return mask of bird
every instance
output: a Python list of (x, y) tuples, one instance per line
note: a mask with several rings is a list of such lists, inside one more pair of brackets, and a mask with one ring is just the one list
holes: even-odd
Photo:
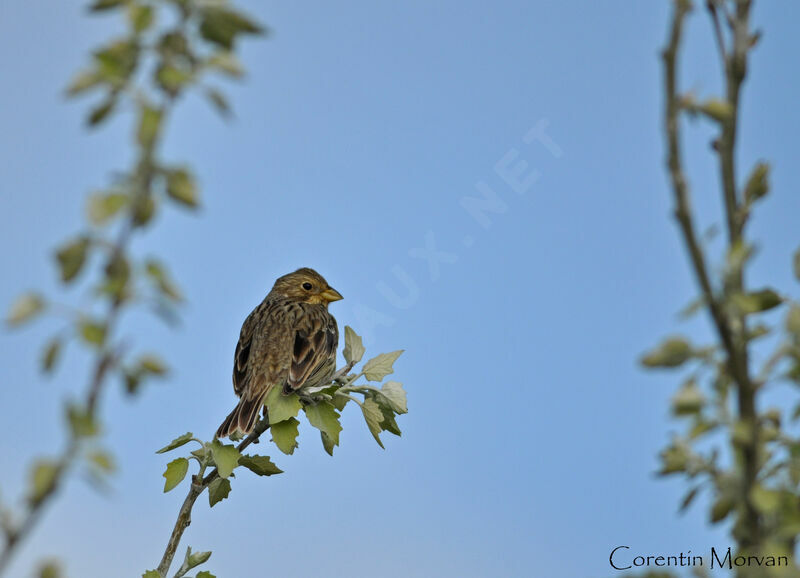
[(268, 393), (275, 387), (280, 387), (286, 396), (304, 386), (312, 387), (328, 382), (334, 375), (338, 342), (338, 328), (336, 320), (328, 310), (328, 305), (343, 298), (339, 292), (331, 287), (321, 275), (311, 268), (305, 267), (278, 278), (264, 300), (251, 312), (243, 323), (235, 350), (233, 372), (233, 390), (241, 400), (216, 431), (216, 438), (223, 438), (238, 433), (245, 435), (253, 431)]

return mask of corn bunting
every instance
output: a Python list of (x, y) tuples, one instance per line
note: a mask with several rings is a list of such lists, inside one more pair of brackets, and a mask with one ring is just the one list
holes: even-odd
[(309, 268), (302, 268), (278, 278), (267, 296), (249, 315), (242, 326), (234, 357), (233, 382), (234, 392), (242, 399), (216, 432), (217, 437), (222, 438), (237, 432), (250, 433), (257, 422), (266, 397), (273, 387), (281, 387), (285, 395), (302, 387), (319, 385), (330, 379), (335, 370), (338, 330), (336, 320), (328, 311), (328, 303), (342, 299), (342, 295), (330, 286), (321, 275)]

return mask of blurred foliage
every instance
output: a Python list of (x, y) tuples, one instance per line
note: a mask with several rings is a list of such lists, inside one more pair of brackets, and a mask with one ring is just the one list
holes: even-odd
[[(103, 486), (115, 469), (116, 459), (101, 443), (103, 430), (99, 399), (114, 376), (126, 394), (137, 395), (148, 381), (169, 375), (168, 361), (153, 352), (134, 351), (120, 324), (121, 313), (135, 307), (146, 307), (168, 323), (175, 319), (184, 297), (165, 264), (155, 255), (140, 257), (131, 251), (132, 238), (154, 224), (167, 205), (191, 211), (202, 205), (197, 179), (188, 164), (163, 158), (159, 151), (173, 107), (186, 92), (200, 91), (216, 111), (227, 118), (232, 111), (222, 90), (207, 83), (213, 77), (242, 78), (244, 69), (234, 53), (241, 37), (265, 33), (262, 26), (224, 0), (97, 0), (88, 7), (92, 13), (116, 15), (125, 21), (125, 32), (94, 50), (86, 67), (73, 78), (65, 93), (70, 97), (92, 95), (96, 99), (86, 118), (88, 128), (100, 127), (119, 114), (133, 117), (133, 164), (86, 198), (86, 227), (56, 248), (53, 255), (57, 275), (65, 290), (77, 287), (89, 295), (76, 306), (32, 291), (22, 295), (12, 304), (6, 320), (9, 327), (19, 327), (49, 313), (62, 326), (43, 346), (40, 365), (44, 373), (55, 372), (69, 345), (85, 348), (94, 356), (85, 393), (73, 395), (63, 408), (68, 436), (63, 453), (54, 456), (33, 459), (25, 507), (19, 514), (0, 504), (0, 523), (5, 541), (0, 554), (0, 575), (4, 572), (13, 554), (38, 521), (44, 504), (55, 496), (65, 474), (80, 466), (95, 485)], [(348, 364), (331, 383), (284, 396), (277, 387), (266, 400), (269, 418), (261, 421), (258, 431), (236, 445), (198, 439), (188, 432), (158, 451), (169, 452), (194, 441), (200, 447), (169, 462), (163, 474), (165, 493), (177, 487), (187, 476), (192, 459), (199, 467), (159, 569), (145, 571), (144, 578), (166, 577), (195, 499), (207, 488), (210, 507), (229, 497), (235, 469), (242, 467), (261, 477), (283, 473), (267, 456), (242, 453), (268, 427), (279, 450), (288, 455), (296, 450), (300, 412), (319, 433), (325, 451), (332, 455), (340, 440), (342, 410), (351, 401), (360, 407), (368, 429), (382, 448), (381, 432), (401, 435), (395, 417), (407, 412), (406, 395), (399, 381), (383, 381), (402, 352), (384, 353), (364, 363), (359, 373), (349, 373), (365, 354), (361, 338), (346, 326), (344, 356)], [(175, 577), (180, 578), (210, 559), (211, 552), (193, 552), (189, 547)], [(56, 562), (47, 562), (38, 570), (41, 578), (62, 576)], [(195, 578), (215, 578), (209, 571), (200, 571)]]
[[(682, 370), (685, 375), (671, 402), (672, 415), (686, 425), (661, 452), (661, 476), (681, 476), (690, 483), (679, 509), (685, 510), (702, 494), (709, 502), (708, 518), (711, 524), (728, 523), (739, 556), (787, 556), (789, 565), (771, 567), (750, 565), (734, 569), (738, 577), (780, 577), (800, 575), (793, 557), (800, 528), (800, 438), (792, 424), (800, 417), (800, 402), (791, 407), (766, 407), (766, 392), (785, 382), (800, 387), (800, 304), (783, 291), (768, 287), (747, 288), (745, 274), (756, 252), (756, 245), (746, 237), (748, 218), (770, 191), (770, 166), (765, 162), (756, 163), (741, 186), (737, 185), (735, 152), (741, 87), (746, 75), (748, 54), (756, 45), (761, 33), (750, 31), (751, 2), (742, 0), (712, 0), (705, 2), (721, 57), (726, 95), (697, 103), (694, 95), (677, 92), (677, 66), (684, 21), (694, 7), (688, 0), (675, 0), (668, 46), (664, 52), (666, 91), (666, 124), (669, 169), (676, 201), (676, 215), (701, 293), (682, 313), (687, 318), (701, 311), (708, 312), (715, 334), (715, 342), (698, 344), (682, 336), (671, 336), (641, 358), (642, 365), (651, 369)], [(707, 247), (699, 241), (690, 207), (688, 181), (681, 162), (681, 114), (700, 115), (719, 129), (713, 145), (721, 176), (724, 221), (728, 232), (723, 262), (715, 269), (707, 265)], [(794, 254), (795, 274), (800, 281), (800, 250)], [(779, 323), (769, 322), (779, 316)]]
[[(61, 454), (33, 459), (25, 505), (18, 513), (0, 503), (1, 530), (0, 575), (4, 573), (13, 554), (39, 520), (43, 505), (55, 495), (66, 473), (81, 467), (92, 481), (102, 485), (115, 468), (115, 457), (100, 444), (103, 430), (99, 399), (114, 376), (127, 394), (136, 395), (147, 381), (168, 375), (168, 363), (154, 353), (133, 351), (120, 326), (121, 313), (135, 307), (148, 308), (167, 321), (173, 319), (183, 298), (166, 265), (153, 255), (140, 260), (131, 251), (131, 240), (153, 224), (165, 207), (171, 204), (182, 209), (196, 209), (201, 204), (197, 180), (188, 165), (163, 158), (159, 151), (173, 107), (186, 92), (200, 91), (215, 110), (227, 117), (231, 110), (221, 89), (209, 83), (215, 78), (241, 79), (245, 72), (234, 53), (241, 38), (264, 33), (264, 28), (225, 0), (96, 0), (88, 7), (91, 13), (112, 15), (124, 20), (124, 32), (92, 51), (88, 64), (68, 83), (67, 97), (92, 96), (96, 99), (87, 116), (87, 127), (98, 128), (117, 115), (132, 119), (134, 159), (131, 167), (116, 172), (108, 184), (88, 195), (85, 228), (57, 247), (53, 254), (57, 275), (65, 289), (62, 299), (48, 298), (36, 291), (23, 294), (12, 305), (6, 319), (8, 326), (19, 327), (49, 313), (62, 326), (43, 346), (40, 365), (44, 374), (56, 371), (67, 346), (84, 347), (94, 356), (84, 393), (75, 392), (64, 408), (67, 441)], [(60, 576), (57, 565), (48, 562), (40, 571), (39, 576)], [(74, 286), (83, 291), (77, 305), (61, 302), (75, 292)], [(190, 567), (205, 561), (191, 554)]]

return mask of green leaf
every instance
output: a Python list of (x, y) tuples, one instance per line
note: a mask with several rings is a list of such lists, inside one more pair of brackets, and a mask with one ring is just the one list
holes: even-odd
[(163, 578), (160, 573), (154, 570), (147, 570), (142, 576), (142, 578)]
[(794, 253), (793, 260), (793, 266), (794, 274), (797, 280), (800, 281), (800, 248)]
[(681, 309), (678, 313), (679, 318), (686, 320), (690, 318), (700, 311), (706, 305), (706, 301), (704, 297), (700, 297), (695, 299), (688, 303), (685, 307)]
[(362, 412), (369, 429), (377, 443), (381, 446), (380, 447), (385, 449), (379, 435), (382, 430), (381, 423), (383, 421), (384, 417), (380, 407), (373, 399), (367, 397), (361, 405)]
[(98, 346), (102, 346), (106, 337), (106, 325), (87, 320), (85, 320), (80, 323), (79, 328), (80, 335), (84, 341), (91, 345)]
[(757, 291), (744, 294), (740, 293), (732, 295), (731, 299), (733, 303), (742, 313), (749, 314), (757, 313), (769, 310), (778, 306), (783, 303), (783, 298), (772, 289), (764, 289)]
[(223, 478), (228, 478), (239, 463), (241, 455), (237, 448), (231, 444), (227, 444), (223, 445), (219, 440), (215, 439), (211, 445), (211, 449), (212, 457), (217, 468), (219, 475)]
[(87, 213), (90, 221), (96, 225), (104, 225), (114, 218), (119, 212), (123, 208), (128, 204), (129, 200), (128, 195), (120, 193), (94, 193), (88, 197)]
[(772, 331), (770, 327), (764, 324), (757, 324), (748, 330), (746, 334), (746, 339), (750, 341), (758, 339), (765, 336), (769, 335)]
[(201, 447), (197, 449), (191, 451), (190, 454), (198, 459), (198, 460), (202, 461), (206, 460), (210, 451), (207, 443)]
[(719, 422), (715, 420), (710, 421), (706, 420), (698, 415), (688, 433), (689, 440), (695, 440), (714, 430), (719, 426)]
[(224, 478), (216, 478), (209, 486), (209, 505), (212, 507), (219, 502), (227, 498), (231, 490), (231, 486), (229, 480)]
[(154, 11), (152, 6), (141, 4), (131, 4), (128, 13), (128, 19), (133, 29), (137, 34), (145, 31), (152, 25), (154, 18)]
[(97, 12), (117, 8), (125, 4), (129, 0), (97, 0), (90, 5), (89, 9), (94, 12)]
[(325, 451), (332, 457), (335, 445), (333, 441), (324, 431), (320, 431), (321, 438)]
[(756, 509), (765, 514), (773, 514), (781, 509), (781, 496), (779, 492), (765, 488), (765, 487), (759, 484), (752, 488), (750, 495), (752, 502)]
[(20, 325), (35, 318), (45, 309), (45, 300), (38, 294), (29, 292), (22, 295), (14, 302), (6, 318), (6, 323), (12, 327)]
[(293, 417), (286, 420), (271, 425), (272, 439), (278, 448), (284, 453), (288, 455), (292, 454), (298, 445), (297, 441), (299, 421)]
[(29, 484), (29, 492), (28, 499), (31, 505), (37, 505), (54, 489), (58, 468), (57, 463), (51, 460), (41, 459), (34, 462), (32, 467)]
[(361, 361), (365, 352), (362, 339), (350, 326), (345, 326), (345, 345), (343, 353), (345, 360), (349, 363), (357, 363)]
[[(98, 72), (102, 78), (116, 87), (121, 87), (131, 75), (136, 68), (140, 49), (139, 45), (134, 39), (127, 38), (115, 41), (103, 48), (93, 53)], [(107, 101), (113, 104), (116, 100), (116, 92), (111, 92)]]
[(388, 381), (381, 388), (381, 392), (385, 398), (389, 400), (391, 407), (396, 413), (401, 414), (407, 413), (407, 401), (406, 392), (404, 391), (401, 383), (393, 381)]
[(297, 416), (302, 406), (298, 396), (295, 392), (288, 395), (283, 395), (281, 386), (275, 386), (268, 392), (265, 403), (268, 409), (269, 420), (273, 427), (276, 424)]
[(701, 488), (700, 486), (696, 486), (687, 492), (682, 500), (680, 505), (679, 512), (683, 512), (687, 510), (690, 505), (698, 494)]
[(339, 414), (331, 403), (324, 401), (314, 404), (309, 404), (303, 408), (310, 424), (314, 427), (325, 433), (330, 441), (335, 445), (339, 445), (339, 435), (342, 427), (339, 421)]
[(366, 378), (371, 381), (381, 381), (387, 375), (393, 373), (393, 364), (405, 350), (399, 350), (389, 353), (383, 353), (368, 361), (364, 364), (363, 371)]
[(688, 460), (687, 450), (683, 445), (674, 443), (661, 451), (659, 455), (662, 463), (662, 468), (658, 471), (658, 475), (664, 476), (685, 471)]
[(157, 108), (144, 105), (141, 109), (138, 129), (137, 134), (137, 139), (140, 145), (145, 148), (150, 148), (154, 143), (159, 132), (163, 116), (163, 109)]
[(741, 272), (744, 266), (755, 254), (755, 250), (753, 246), (744, 242), (741, 240), (737, 240), (728, 251), (727, 260), (727, 274), (732, 276), (737, 275)]
[(192, 553), (190, 546), (187, 550), (186, 559), (185, 557), (187, 569), (190, 569), (204, 563), (211, 557), (212, 553), (211, 551), (198, 552)]
[(125, 368), (122, 372), (127, 394), (133, 395), (137, 393), (142, 381), (142, 374), (138, 371)]
[(193, 55), (188, 41), (185, 34), (178, 30), (174, 30), (164, 33), (159, 39), (156, 48), (163, 60), (194, 60), (195, 56)]
[(105, 266), (104, 271), (106, 278), (106, 283), (102, 287), (102, 291), (121, 301), (126, 297), (126, 290), (130, 277), (131, 269), (129, 263), (122, 253), (118, 252), (114, 252), (109, 259)]
[(179, 289), (171, 280), (161, 263), (153, 259), (146, 261), (145, 268), (147, 274), (154, 282), (163, 295), (174, 301), (178, 302), (183, 300), (183, 296)]
[(333, 398), (331, 402), (335, 409), (341, 413), (348, 402), (351, 401), (349, 397), (343, 394), (337, 395), (334, 392)]
[(86, 409), (82, 408), (75, 404), (68, 404), (66, 407), (66, 414), (68, 423), (73, 436), (77, 438), (92, 437), (99, 433), (99, 427), (95, 419), (90, 415)]
[(216, 576), (211, 573), (207, 571), (202, 571), (197, 574), (196, 578), (216, 578)]
[(786, 330), (793, 335), (795, 339), (800, 340), (800, 306), (796, 305), (792, 305), (786, 317)]
[(231, 112), (230, 106), (224, 94), (219, 90), (209, 86), (205, 91), (207, 97), (219, 114), (223, 117), (229, 117)]
[(66, 89), (66, 95), (69, 97), (73, 97), (83, 93), (93, 88), (100, 86), (103, 82), (102, 77), (94, 70), (87, 70), (78, 73), (72, 80)]
[(253, 455), (242, 455), (239, 459), (239, 465), (243, 466), (259, 476), (268, 476), (283, 473), (283, 470), (279, 469), (267, 456)]
[(38, 573), (38, 578), (61, 578), (63, 575), (59, 566), (56, 562), (46, 562), (39, 568)]
[(388, 431), (394, 435), (399, 436), (403, 435), (395, 420), (395, 415), (391, 409), (383, 405), (379, 405), (383, 416), (383, 420), (380, 425), (383, 431)]
[(153, 375), (164, 376), (168, 372), (168, 368), (162, 359), (158, 356), (154, 354), (145, 354), (138, 358), (138, 366), (145, 372)]
[(672, 410), (675, 415), (686, 415), (698, 413), (702, 408), (705, 403), (705, 397), (693, 378), (687, 381), (678, 391), (672, 399)]
[(656, 368), (654, 367), (669, 368), (673, 368), (681, 365), (691, 358), (692, 353), (692, 349), (690, 345), (685, 339), (678, 337), (673, 337), (665, 340), (653, 350), (644, 355), (640, 361), (645, 367)]
[(53, 338), (48, 342), (43, 351), (41, 363), (43, 372), (49, 373), (53, 370), (60, 356), (62, 344), (61, 340), (58, 338)]
[(168, 95), (175, 96), (192, 80), (193, 76), (191, 72), (176, 67), (168, 64), (163, 64), (157, 68), (155, 75), (156, 82)]
[(102, 101), (95, 107), (91, 110), (87, 120), (88, 126), (96, 126), (100, 124), (110, 116), (116, 106), (117, 98), (112, 94)]
[(155, 197), (149, 194), (138, 194), (133, 199), (131, 206), (131, 211), (133, 220), (133, 224), (137, 227), (143, 227), (151, 221), (156, 212), (157, 204)]
[(233, 53), (225, 51), (214, 53), (206, 62), (207, 67), (224, 73), (234, 78), (241, 78), (244, 74), (244, 69), (241, 64)]
[(165, 479), (164, 493), (168, 492), (175, 488), (184, 478), (188, 470), (188, 459), (181, 457), (169, 462), (165, 471), (162, 475)]
[(89, 462), (98, 469), (106, 473), (112, 473), (116, 468), (114, 459), (112, 455), (102, 450), (96, 450), (89, 453), (88, 458)]
[(730, 119), (733, 113), (733, 107), (729, 102), (719, 99), (709, 99), (697, 107), (699, 111), (712, 119), (722, 123)]
[(730, 497), (723, 495), (716, 500), (712, 506), (710, 514), (710, 520), (712, 524), (718, 523), (726, 518), (733, 509), (735, 505), (735, 501)]
[(162, 448), (155, 453), (162, 454), (182, 446), (189, 442), (193, 436), (192, 432), (188, 432), (174, 439), (166, 446)]
[(745, 187), (745, 201), (749, 204), (765, 196), (769, 190), (769, 184), (768, 179), (770, 167), (767, 163), (759, 162), (753, 170), (749, 178)]
[(167, 172), (167, 193), (169, 197), (183, 205), (188, 207), (195, 208), (198, 206), (198, 195), (195, 182), (193, 177), (186, 169), (174, 169)]
[(90, 245), (90, 240), (85, 237), (80, 237), (64, 245), (56, 251), (56, 258), (60, 271), (61, 279), (65, 284), (71, 281), (78, 275), (85, 263), (88, 249)]
[(258, 24), (240, 13), (227, 8), (217, 7), (210, 7), (202, 11), (200, 27), (201, 36), (206, 40), (231, 51), (237, 35), (242, 34), (260, 34), (264, 31)]

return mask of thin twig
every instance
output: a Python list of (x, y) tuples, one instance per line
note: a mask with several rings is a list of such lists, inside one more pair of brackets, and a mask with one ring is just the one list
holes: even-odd
[[(179, 511), (177, 519), (170, 536), (164, 553), (157, 569), (162, 577), (166, 577), (184, 532), (191, 522), (191, 512), (196, 500), (211, 483), (219, 477), (218, 471), (215, 467), (206, 477), (194, 476), (188, 493)], [(270, 426), (268, 416), (264, 416), (256, 425), (253, 431), (249, 434), (237, 445), (237, 449), (241, 452), (253, 443), (257, 443), (260, 437)], [(345, 375), (352, 369), (352, 365), (347, 365), (334, 375)]]
[(343, 367), (335, 372), (331, 379), (333, 381), (337, 381), (341, 379), (347, 375), (353, 368), (356, 364), (356, 361), (351, 361)]
[[(218, 471), (215, 467), (206, 477), (194, 476), (188, 493), (179, 511), (177, 519), (172, 531), (164, 553), (157, 569), (162, 577), (166, 577), (173, 560), (183, 534), (191, 522), (191, 511), (196, 500), (211, 483), (219, 477)], [(260, 437), (270, 426), (268, 416), (264, 416), (256, 425), (253, 431), (249, 434), (236, 446), (240, 453), (250, 445), (258, 442)], [(330, 381), (334, 382), (348, 375), (357, 362), (353, 361), (348, 363), (333, 374)]]
[(667, 165), (672, 183), (676, 203), (675, 214), (681, 229), (684, 241), (687, 247), (695, 274), (729, 359), (730, 373), (734, 375), (739, 372), (730, 362), (730, 358), (735, 351), (730, 327), (712, 286), (704, 254), (697, 236), (692, 216), (688, 187), (681, 159), (680, 118), (681, 100), (677, 90), (677, 53), (681, 40), (684, 19), (690, 8), (687, 1), (677, 0), (676, 7), (667, 48), (663, 52), (665, 68), (665, 83), (667, 92), (665, 118), (667, 141)]
[(727, 52), (718, 11), (717, 10), (717, 5), (722, 4), (721, 9), (724, 9), (724, 0), (721, 3), (720, 0), (707, 0), (706, 5), (711, 17), (722, 65), (723, 71), (727, 69)]

